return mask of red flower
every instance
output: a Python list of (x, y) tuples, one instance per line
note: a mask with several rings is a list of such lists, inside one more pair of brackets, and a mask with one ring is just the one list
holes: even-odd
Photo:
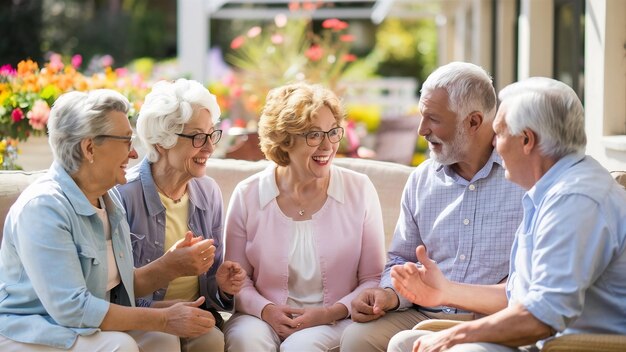
[(355, 55), (351, 54), (344, 54), (342, 58), (344, 62), (351, 62), (356, 61), (357, 57)]
[(240, 35), (233, 39), (230, 45), (231, 49), (237, 49), (241, 47), (244, 44), (245, 40), (244, 36), (242, 36)]
[(331, 18), (333, 19), (328, 19), (324, 21), (323, 20), (322, 27), (327, 29), (331, 29), (334, 31), (340, 31), (347, 28), (349, 23), (341, 21), (335, 18)]
[(16, 123), (20, 121), (24, 118), (24, 114), (22, 110), (18, 107), (13, 110), (11, 114), (12, 121)]
[(339, 40), (343, 42), (353, 42), (355, 39), (354, 35), (348, 34), (344, 34), (339, 37)]
[(306, 50), (305, 55), (308, 58), (313, 61), (318, 61), (322, 58), (323, 54), (323, 49), (318, 45), (314, 44)]

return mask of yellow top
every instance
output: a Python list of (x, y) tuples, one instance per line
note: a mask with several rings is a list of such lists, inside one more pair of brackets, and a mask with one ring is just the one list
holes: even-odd
[[(180, 201), (176, 202), (165, 196), (159, 192), (159, 196), (166, 209), (166, 217), (165, 240), (164, 249), (169, 249), (179, 240), (184, 238), (185, 234), (188, 230), (187, 226), (189, 206), (189, 201), (187, 193), (182, 196)], [(181, 299), (188, 301), (195, 301), (199, 296), (199, 282), (197, 276), (187, 276), (185, 277), (180, 277), (170, 282), (168, 286), (164, 300)]]

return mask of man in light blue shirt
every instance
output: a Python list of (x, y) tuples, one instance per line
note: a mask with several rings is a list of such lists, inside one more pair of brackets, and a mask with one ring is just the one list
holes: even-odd
[(500, 92), (501, 105), (494, 124), (497, 140), (497, 149), (505, 162), (506, 177), (529, 191), (523, 196), (524, 217), (512, 248), (510, 274), (506, 288), (491, 286), (470, 286), (451, 282), (442, 276), (435, 263), (429, 260), (424, 248), (420, 248), (418, 257), (425, 265), (421, 267), (405, 265), (391, 269), (394, 286), (414, 302), (433, 301), (420, 292), (428, 292), (439, 301), (477, 311), (503, 309), (493, 315), (471, 322), (460, 324), (438, 333), (404, 332), (395, 336), (390, 343), (390, 350), (438, 351), (452, 348), (462, 350), (478, 348), (482, 351), (516, 351), (518, 346), (531, 345), (557, 334), (589, 333), (626, 334), (626, 191), (612, 179), (609, 173), (592, 158), (583, 154), (586, 144), (583, 107), (575, 92), (565, 84), (548, 78), (532, 78), (508, 86)]
[(441, 67), (431, 74), (424, 83), (420, 100), (422, 118), (418, 132), (428, 140), (432, 158), (419, 165), (409, 178), (403, 194), (401, 212), (388, 253), (388, 259), (379, 288), (365, 290), (352, 303), (352, 318), (355, 322), (348, 327), (342, 336), (341, 351), (385, 351), (389, 340), (399, 331), (410, 329), (424, 319), (444, 319), (467, 320), (476, 318), (473, 312), (440, 304), (426, 304), (416, 305), (394, 292), (389, 274), (394, 265), (417, 261), (416, 246), (426, 245), (448, 279), (473, 284), (497, 284), (505, 281), (508, 274), (509, 255), (515, 231), (522, 219), (521, 199), (524, 192), (521, 188), (505, 179), (502, 161), (493, 146), (494, 133), (491, 126), (496, 112), (496, 95), (489, 75), (480, 67), (467, 63), (455, 62)]

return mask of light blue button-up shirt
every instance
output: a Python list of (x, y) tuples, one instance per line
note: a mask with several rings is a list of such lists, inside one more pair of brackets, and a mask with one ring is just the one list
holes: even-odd
[(591, 157), (578, 154), (570, 154), (557, 162), (528, 192), (523, 198), (524, 218), (516, 237), (511, 256), (511, 275), (507, 285), (507, 293), (510, 304), (521, 303), (535, 317), (563, 334), (584, 333), (626, 334), (626, 191), (611, 178), (608, 172)]
[[(522, 218), (521, 200), (524, 193), (523, 189), (505, 179), (501, 159), (494, 149), (489, 159), (479, 172), (469, 182), (457, 174), (448, 166), (444, 166), (430, 159), (421, 164), (410, 176), (404, 190), (400, 215), (388, 255), (388, 260), (381, 282), (381, 287), (391, 287), (390, 269), (394, 265), (417, 261), (415, 250), (418, 245), (425, 245), (431, 259), (437, 261), (442, 272), (449, 280), (473, 284), (496, 284), (507, 278), (510, 252), (515, 232)], [(400, 309), (410, 307), (412, 303), (400, 295)]]
[[(0, 335), (19, 342), (40, 344), (67, 349), (73, 345), (78, 335), (89, 335), (97, 332), (109, 308), (109, 302), (105, 299), (107, 279), (107, 246), (102, 222), (91, 204), (67, 172), (58, 163), (53, 163), (48, 173), (24, 190), (9, 212), (4, 227), (4, 236), (0, 253)], [(103, 197), (110, 223), (113, 248), (122, 283), (111, 291), (111, 302), (129, 306), (134, 305), (133, 274), (132, 254), (128, 226), (119, 200), (114, 191), (110, 191)]]

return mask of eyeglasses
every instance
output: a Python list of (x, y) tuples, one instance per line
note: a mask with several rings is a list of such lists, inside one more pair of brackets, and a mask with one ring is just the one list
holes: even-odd
[(305, 137), (307, 145), (313, 147), (319, 146), (322, 142), (326, 135), (329, 141), (334, 144), (339, 142), (342, 138), (344, 134), (344, 129), (341, 127), (336, 127), (326, 131), (312, 131), (299, 134), (304, 137)]
[(128, 142), (128, 147), (129, 152), (136, 148), (137, 142), (137, 137), (136, 135), (128, 136), (123, 136), (111, 135), (103, 134), (101, 135), (97, 135), (93, 138), (95, 139), (99, 138), (103, 139), (107, 138), (111, 139), (124, 141)]
[(217, 144), (221, 138), (222, 134), (222, 130), (215, 130), (210, 133), (199, 133), (191, 135), (182, 134), (180, 133), (176, 133), (178, 136), (186, 138), (191, 139), (193, 147), (198, 148), (202, 148), (206, 144), (209, 139), (213, 145)]

